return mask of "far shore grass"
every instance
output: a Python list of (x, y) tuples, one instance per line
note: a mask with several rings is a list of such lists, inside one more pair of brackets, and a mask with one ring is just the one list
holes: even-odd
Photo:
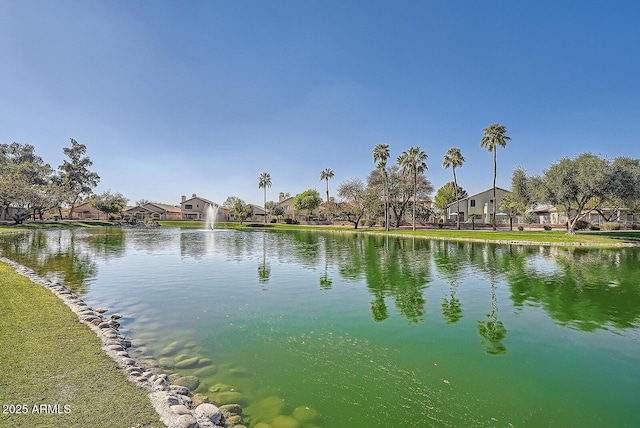
[(12, 267), (0, 262), (0, 381), (0, 427), (164, 427), (145, 390), (128, 381), (125, 374), (110, 357), (103, 352), (99, 338), (89, 327), (79, 322), (77, 316), (55, 295), (43, 287), (16, 273)]
[[(409, 228), (392, 229), (388, 232), (379, 227), (360, 227), (354, 230), (353, 225), (293, 225), (277, 223), (240, 222), (217, 222), (215, 228), (226, 229), (255, 230), (263, 229), (276, 230), (297, 230), (295, 229), (326, 231), (335, 231), (357, 233), (385, 234), (391, 236), (412, 236), (430, 239), (453, 240), (496, 243), (580, 246), (590, 247), (607, 246), (619, 246), (640, 245), (640, 231), (634, 230), (608, 231), (579, 231), (571, 236), (562, 230), (547, 231), (543, 230), (510, 231), (500, 227), (498, 231), (488, 230), (465, 230), (426, 228), (421, 227), (414, 231)], [(56, 222), (31, 222), (16, 226), (12, 225), (0, 226), (0, 233), (19, 230), (83, 227), (113, 226), (118, 224), (113, 222), (103, 221), (61, 221)], [(204, 228), (204, 222), (196, 221), (159, 221), (160, 226), (187, 228)]]
[[(298, 229), (309, 230), (380, 234), (392, 236), (421, 237), (420, 238), (498, 243), (580, 246), (623, 246), (640, 244), (640, 231), (627, 230), (623, 231), (580, 231), (570, 236), (564, 231), (546, 231), (542, 230), (530, 231), (512, 231), (501, 229), (496, 231), (490, 230), (466, 230), (419, 228), (415, 231), (405, 227), (398, 229), (392, 229), (388, 232), (379, 227), (362, 227), (355, 229), (351, 226), (295, 225), (267, 223), (244, 222), (241, 226), (239, 222), (222, 222), (216, 224), (216, 228), (252, 230), (263, 228), (277, 230), (285, 230)], [(160, 221), (161, 226), (189, 228), (203, 228), (204, 222), (164, 221)]]

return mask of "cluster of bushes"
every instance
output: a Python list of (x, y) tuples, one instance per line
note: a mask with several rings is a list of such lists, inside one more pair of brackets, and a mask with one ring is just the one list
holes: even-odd
[(577, 230), (585, 230), (590, 227), (590, 223), (584, 220), (578, 220), (575, 225), (574, 229)]
[(295, 219), (287, 218), (284, 219), (284, 220), (286, 224), (292, 224), (296, 225), (299, 224), (299, 221)]
[[(606, 222), (601, 226), (594, 224), (590, 225), (590, 230), (594, 230), (595, 231), (600, 230), (600, 229), (609, 231), (616, 230), (620, 230), (622, 225), (616, 222)], [(640, 228), (637, 224), (633, 224), (629, 227), (633, 230), (636, 230)]]
[[(593, 231), (603, 230), (611, 231), (612, 230), (619, 230), (621, 229), (621, 225), (619, 223), (615, 222), (605, 222), (602, 226), (596, 225), (598, 224), (593, 224), (589, 226), (589, 229)], [(633, 225), (631, 227), (633, 230)]]
[(615, 222), (605, 222), (602, 226), (603, 229), (606, 230), (619, 230), (621, 229), (621, 225), (619, 223)]

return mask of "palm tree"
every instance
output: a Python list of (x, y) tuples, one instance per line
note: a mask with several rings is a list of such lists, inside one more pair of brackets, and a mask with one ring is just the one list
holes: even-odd
[(465, 160), (459, 148), (450, 148), (446, 153), (443, 159), (443, 164), (442, 164), (445, 169), (452, 167), (454, 182), (454, 194), (456, 195), (457, 207), (457, 229), (460, 230), (460, 219), (459, 202), (457, 182), (456, 171), (456, 167), (461, 167)]
[(389, 232), (389, 225), (388, 190), (388, 180), (386, 167), (386, 163), (390, 155), (389, 150), (389, 146), (386, 144), (379, 144), (374, 147), (373, 152), (373, 160), (377, 168), (381, 170), (383, 178), (383, 182), (385, 203), (385, 230)]
[(270, 174), (266, 172), (264, 172), (258, 177), (259, 183), (259, 188), (263, 188), (264, 190), (264, 205), (263, 205), (265, 212), (264, 223), (268, 222), (267, 221), (266, 202), (266, 189), (272, 185), (271, 180)]
[(325, 180), (326, 182), (327, 207), (328, 210), (329, 202), (329, 185), (328, 183), (329, 179), (333, 178), (334, 176), (334, 171), (329, 168), (324, 169), (326, 170), (321, 171), (320, 176), (320, 181)]
[(497, 159), (496, 152), (497, 154), (497, 146), (506, 147), (507, 141), (512, 139), (506, 135), (507, 130), (505, 125), (496, 124), (492, 124), (483, 130), (483, 136), (481, 140), (481, 147), (486, 148), (489, 152), (493, 152), (494, 169), (493, 182), (493, 215), (492, 222), (493, 230), (496, 230), (496, 210), (497, 206), (496, 193)]
[(411, 147), (397, 158), (397, 162), (401, 166), (403, 175), (413, 175), (414, 188), (413, 203), (413, 230), (415, 231), (416, 212), (417, 192), (417, 180), (418, 174), (423, 174), (428, 169), (426, 164), (427, 154), (419, 147)]

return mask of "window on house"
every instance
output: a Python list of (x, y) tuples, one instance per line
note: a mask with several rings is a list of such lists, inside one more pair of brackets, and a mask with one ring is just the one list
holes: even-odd
[(476, 205), (476, 201), (472, 199), (471, 201), (470, 199), (470, 205), (471, 207), (475, 207)]
[(186, 204), (185, 207), (185, 209), (193, 209), (193, 206), (190, 204)]

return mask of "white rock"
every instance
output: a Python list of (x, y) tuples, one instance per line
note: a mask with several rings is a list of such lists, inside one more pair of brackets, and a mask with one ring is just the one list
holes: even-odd
[(178, 404), (176, 405), (172, 405), (171, 408), (172, 412), (178, 414), (184, 415), (185, 414), (191, 414), (190, 410), (184, 405)]
[(191, 415), (180, 415), (182, 416), (178, 417), (175, 423), (171, 424), (170, 428), (196, 428), (198, 425), (197, 420)]
[(212, 422), (216, 423), (220, 421), (222, 414), (218, 407), (213, 404), (209, 403), (203, 403), (196, 407), (195, 412), (196, 416), (202, 417)]

